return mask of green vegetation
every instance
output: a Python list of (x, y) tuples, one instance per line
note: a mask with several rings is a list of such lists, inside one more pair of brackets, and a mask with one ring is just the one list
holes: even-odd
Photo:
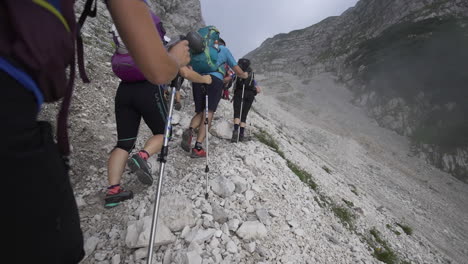
[(342, 200), (348, 207), (353, 208), (354, 207), (354, 203), (345, 199), (342, 199)]
[(401, 235), (401, 232), (398, 231), (393, 228), (390, 224), (386, 224), (386, 227), (396, 235), (399, 236)]
[(413, 233), (413, 229), (409, 226), (404, 224), (398, 223), (395, 224), (397, 225), (408, 235), (412, 235)]
[(326, 207), (326, 203), (320, 199), (320, 196), (314, 196), (314, 201), (322, 208)]
[(309, 187), (315, 191), (317, 191), (318, 187), (311, 174), (297, 166), (297, 165), (285, 157), (284, 153), (281, 151), (279, 146), (272, 136), (265, 131), (260, 129), (260, 132), (254, 134), (259, 141), (273, 149), (276, 152), (284, 159), (286, 160), (287, 164), (291, 171), (297, 175), (301, 181), (308, 185)]
[[(255, 134), (256, 138), (261, 142), (269, 147), (281, 156), (286, 162), (291, 171), (298, 176), (300, 180), (306, 184), (318, 194), (312, 199), (322, 208), (330, 207), (330, 209), (343, 225), (347, 229), (355, 233), (366, 241), (373, 251), (373, 256), (377, 259), (388, 264), (404, 264), (409, 262), (400, 260), (397, 254), (392, 250), (387, 241), (382, 238), (380, 232), (375, 228), (370, 229), (370, 236), (361, 234), (356, 231), (355, 224), (357, 217), (349, 208), (355, 208), (354, 207), (354, 203), (346, 199), (342, 199), (343, 202), (348, 208), (335, 203), (327, 196), (321, 193), (317, 185), (310, 174), (286, 158), (284, 154), (280, 149), (279, 145), (270, 134), (259, 128), (259, 132)], [(408, 234), (412, 234), (412, 229), (405, 225), (396, 223)], [(353, 185), (350, 185), (351, 191), (358, 196), (357, 188)], [(390, 225), (386, 226), (396, 234), (399, 234)], [(325, 170), (326, 166), (321, 167)]]
[(374, 251), (373, 255), (379, 260), (385, 263), (390, 264), (399, 263), (399, 259), (395, 252), (389, 246), (387, 241), (382, 238), (380, 233), (375, 227), (370, 230), (371, 237), (372, 236), (373, 237), (373, 241), (368, 241), (369, 245), (374, 249)]
[(313, 179), (312, 175), (311, 175), (307, 172), (303, 170), (293, 163), (290, 160), (286, 159), (288, 167), (297, 175), (302, 182), (306, 183), (309, 187), (315, 191), (317, 191), (318, 187), (318, 186)]
[(351, 230), (354, 230), (354, 225), (355, 215), (352, 213), (346, 208), (335, 204), (331, 208), (336, 217), (338, 217), (340, 220), (344, 225), (346, 227)]
[(328, 173), (329, 174), (331, 174), (331, 170), (326, 166), (324, 166), (326, 165), (322, 166), (322, 169)]
[(380, 248), (375, 248), (374, 251), (373, 255), (379, 260), (385, 263), (391, 264), (396, 263), (397, 263), (398, 258), (396, 254), (392, 251), (388, 251), (384, 249)]
[(260, 129), (260, 131), (259, 132), (254, 134), (257, 139), (262, 143), (270, 147), (271, 148), (276, 152), (284, 159), (285, 159), (285, 157), (284, 153), (280, 150), (279, 146), (272, 136), (265, 131)]

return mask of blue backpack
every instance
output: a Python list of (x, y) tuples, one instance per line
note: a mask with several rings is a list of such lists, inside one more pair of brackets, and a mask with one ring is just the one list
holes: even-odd
[(208, 26), (202, 28), (197, 31), (204, 38), (205, 44), (205, 48), (203, 52), (195, 54), (196, 53), (191, 52), (191, 65), (193, 70), (201, 74), (204, 74), (217, 71), (222, 73), (224, 75), (225, 70), (223, 65), (219, 66), (217, 62), (218, 58), (219, 48), (217, 47), (217, 43), (219, 39), (219, 31), (216, 27), (212, 26)]

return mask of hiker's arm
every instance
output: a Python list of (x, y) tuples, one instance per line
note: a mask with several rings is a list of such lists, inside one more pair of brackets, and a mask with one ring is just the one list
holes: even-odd
[(233, 67), (232, 68), (236, 74), (238, 76), (243, 79), (247, 79), (248, 77), (248, 73), (243, 71), (238, 65), (236, 65)]
[(221, 52), (223, 52), (225, 53), (228, 66), (237, 74), (237, 76), (243, 79), (247, 79), (248, 77), (248, 73), (244, 72), (238, 65), (232, 54), (229, 49), (223, 46), (220, 46)]
[(258, 84), (256, 80), (253, 81), (254, 86), (256, 89), (257, 94), (259, 94), (261, 92), (261, 88)]
[(108, 7), (120, 35), (124, 43), (138, 67), (149, 81), (155, 84), (164, 84), (170, 82), (176, 75), (180, 67), (187, 65), (190, 60), (189, 50), (187, 41), (183, 41), (171, 49), (170, 54), (165, 50), (152, 18), (148, 7), (144, 1), (112, 0), (108, 0)]
[(186, 66), (180, 68), (180, 75), (184, 78), (196, 83), (200, 83), (211, 84), (212, 80), (210, 75), (201, 75), (193, 70)]
[(258, 86), (255, 86), (257, 94), (261, 93), (261, 87), (257, 85)]

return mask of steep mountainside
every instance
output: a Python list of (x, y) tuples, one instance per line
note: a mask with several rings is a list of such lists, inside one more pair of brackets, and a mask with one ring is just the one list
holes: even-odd
[(412, 138), (415, 152), (431, 163), (466, 181), (468, 176), (468, 92), (466, 88), (468, 83), (468, 52), (465, 48), (468, 44), (468, 2), (460, 0), (446, 0), (412, 1), (390, 0), (385, 1), (369, 0), (360, 0), (355, 7), (349, 9), (338, 17), (331, 17), (313, 26), (285, 34), (280, 34), (267, 40), (258, 48), (247, 55), (254, 61), (257, 71), (274, 75), (279, 72), (286, 72), (305, 79), (322, 72), (334, 72), (355, 94), (354, 103), (367, 107), (368, 113), (378, 121), (380, 125)]
[[(179, 147), (182, 132), (188, 125), (194, 109), (189, 82), (182, 88), (183, 106), (181, 111), (176, 111), (173, 120), (173, 131), (162, 189), (162, 199), (153, 264), (273, 263), (411, 263), (464, 263), (468, 256), (468, 188), (452, 177), (425, 164), (417, 157), (409, 157), (406, 139), (378, 126), (363, 114), (362, 109), (350, 104), (351, 93), (329, 76), (298, 80), (296, 76), (278, 72), (276, 77), (257, 75), (266, 93), (259, 95), (249, 118), (248, 136), (253, 140), (230, 145), (232, 105), (223, 99), (216, 114), (210, 137), (210, 173), (205, 175), (205, 159), (192, 159)], [(79, 209), (86, 254), (83, 264), (146, 264), (149, 228), (154, 202), (159, 165), (154, 155), (149, 161), (155, 181), (152, 186), (142, 185), (135, 175), (125, 170), (122, 185), (135, 193), (135, 197), (111, 209), (104, 209), (103, 200), (107, 185), (107, 160), (116, 143), (116, 126), (114, 114), (114, 98), (119, 81), (111, 71), (110, 59), (112, 52), (109, 33), (110, 19), (100, 0), (98, 17), (87, 21), (84, 30), (86, 68), (92, 82), (84, 85), (77, 79), (69, 121), (72, 150), (70, 175)], [(170, 37), (203, 24), (198, 0), (175, 1), (161, 0), (153, 7), (160, 12)], [(151, 134), (142, 121), (136, 149), (140, 149)], [(40, 118), (55, 121), (57, 105), (46, 105)], [(209, 198), (205, 199), (205, 176), (209, 176)]]

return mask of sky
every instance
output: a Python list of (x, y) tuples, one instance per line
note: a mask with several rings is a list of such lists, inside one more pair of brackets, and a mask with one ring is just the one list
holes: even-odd
[(268, 38), (280, 33), (287, 33), (293, 30), (300, 29), (313, 25), (330, 16), (334, 16), (339, 15), (349, 8), (355, 5), (358, 0), (233, 0), (229, 1), (223, 0), (200, 0), (202, 9), (202, 15), (207, 25), (214, 25), (221, 31), (221, 36), (226, 42), (233, 55), (237, 59), (261, 45), (262, 42)]

